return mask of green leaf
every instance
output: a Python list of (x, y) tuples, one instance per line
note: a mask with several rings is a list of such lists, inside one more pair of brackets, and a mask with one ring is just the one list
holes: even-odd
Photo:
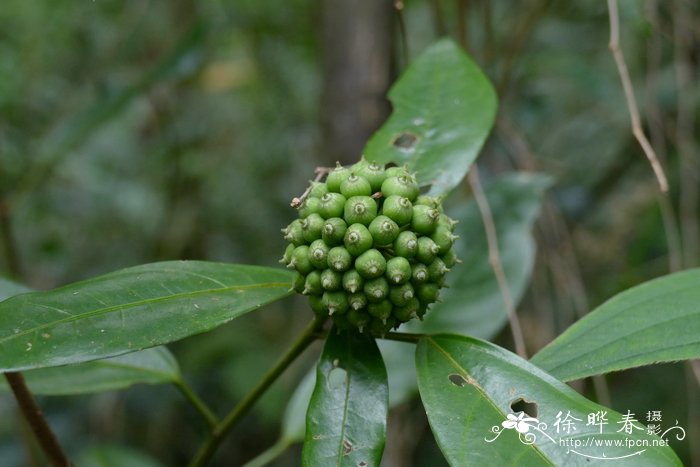
[(497, 106), (497, 97), (489, 80), (472, 60), (451, 40), (445, 39), (432, 45), (412, 63), (391, 89), (388, 96), (394, 107), (391, 117), (371, 138), (363, 151), (367, 159), (385, 163), (392, 162), (401, 165), (406, 164), (417, 173), (418, 182), (422, 185), (433, 184), (430, 193), (434, 195), (448, 193), (463, 179), (484, 143), (494, 122)]
[(531, 361), (564, 382), (594, 375), (657, 363), (700, 358), (700, 269), (693, 269), (661, 277), (624, 291), (606, 302), (577, 322), (533, 357)]
[[(67, 366), (30, 370), (22, 373), (33, 394), (51, 396), (85, 394), (124, 389), (138, 383), (153, 384), (173, 383), (180, 379), (179, 367), (173, 355), (163, 346), (111, 358)], [(10, 390), (3, 378), (0, 382), (0, 390), (5, 391)]]
[(388, 396), (387, 375), (381, 355), (374, 339), (361, 334), (345, 332), (338, 334), (332, 328), (317, 367), (316, 383), (307, 414), (305, 441), (302, 454), (302, 466), (332, 465), (355, 466), (362, 465), (379, 465), (384, 447), (388, 412)]
[(101, 445), (93, 446), (81, 453), (78, 460), (75, 465), (82, 467), (121, 467), (125, 466), (134, 467), (160, 467), (160, 463), (144, 454), (127, 447), (114, 444)]
[[(420, 339), (416, 351), (416, 362), (420, 392), (432, 430), (441, 449), (450, 464), (462, 466), (501, 465), (535, 466), (544, 465), (587, 466), (595, 465), (664, 466), (682, 464), (670, 447), (655, 447), (595, 446), (596, 441), (606, 442), (659, 443), (660, 439), (649, 434), (638, 422), (630, 435), (625, 432), (622, 415), (592, 402), (533, 365), (500, 347), (477, 339), (452, 335), (436, 335)], [(537, 404), (536, 420), (522, 423), (531, 426), (526, 435), (502, 424), (513, 411), (510, 405), (521, 399)], [(599, 411), (606, 411), (607, 425), (588, 425), (588, 415)], [(565, 431), (568, 414), (579, 420), (570, 420), (574, 429), (568, 435)], [(670, 432), (667, 438), (676, 438)], [(583, 445), (573, 446), (577, 441)]]
[(282, 424), (282, 440), (289, 445), (303, 440), (305, 436), (306, 422), (306, 416), (315, 385), (316, 381), (316, 372), (311, 370), (303, 379), (297, 387), (288, 404), (283, 417)]
[(24, 293), (30, 292), (31, 289), (25, 286), (10, 280), (0, 277), (0, 301), (6, 300), (7, 298)]
[[(460, 204), (461, 208), (452, 216), (459, 220), (455, 232), (460, 237), (456, 242), (454, 248), (462, 263), (455, 265), (446, 277), (449, 287), (440, 293), (441, 302), (432, 306), (421, 325), (410, 327), (417, 332), (453, 332), (488, 339), (500, 331), (507, 321), (506, 310), (498, 284), (488, 257), (488, 247), (483, 222), (476, 202), (472, 199), (467, 203)], [(499, 251), (504, 271), (513, 300), (517, 305), (526, 289), (534, 266), (535, 244), (531, 231), (532, 226), (538, 215), (546, 188), (551, 185), (551, 178), (540, 174), (517, 173), (504, 176), (488, 186), (485, 190), (493, 215), (499, 243)]]
[(50, 291), (18, 295), (0, 303), (0, 371), (14, 371), (71, 364), (104, 358), (160, 345), (212, 329), (261, 306), (288, 295), (292, 275), (284, 270), (261, 267), (194, 261), (173, 261), (143, 265), (115, 272)]

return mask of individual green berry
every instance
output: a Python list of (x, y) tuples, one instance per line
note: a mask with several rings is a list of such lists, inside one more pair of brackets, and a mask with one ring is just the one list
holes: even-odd
[(430, 281), (438, 283), (442, 281), (445, 275), (449, 270), (446, 266), (442, 259), (438, 257), (433, 262), (428, 265), (428, 270), (430, 278)]
[(317, 213), (319, 209), (320, 203), (320, 199), (315, 197), (307, 197), (299, 208), (298, 210), (300, 219), (307, 218), (310, 214)]
[(316, 213), (309, 214), (309, 216), (302, 220), (302, 232), (304, 239), (307, 243), (311, 243), (315, 240), (320, 239), (323, 226), (325, 221), (320, 215)]
[(424, 205), (437, 210), (440, 211), (442, 210), (442, 202), (440, 198), (426, 195), (419, 195), (413, 204), (416, 205)]
[(290, 262), (292, 257), (292, 253), (295, 248), (295, 244), (289, 244), (286, 248), (284, 253), (282, 257), (279, 261), (279, 263), (286, 265)]
[(321, 234), (323, 241), (328, 245), (333, 246), (343, 244), (343, 239), (347, 229), (347, 225), (345, 221), (339, 217), (334, 217), (326, 220), (323, 226)]
[(305, 245), (297, 246), (292, 253), (292, 257), (288, 266), (290, 268), (296, 269), (298, 273), (305, 275), (312, 271), (314, 268), (310, 261), (309, 256), (309, 246)]
[(455, 241), (458, 237), (451, 232), (448, 228), (443, 225), (438, 224), (438, 225), (434, 232), (429, 236), (438, 246), (440, 255), (446, 254), (452, 247)]
[(350, 254), (356, 257), (360, 255), (372, 247), (373, 242), (373, 238), (367, 227), (362, 224), (352, 224), (346, 231), (343, 241), (345, 247)]
[(386, 270), (386, 260), (382, 254), (377, 249), (370, 249), (359, 256), (355, 261), (355, 268), (363, 278), (368, 279), (376, 278), (382, 276)]
[(392, 167), (385, 169), (386, 177), (388, 178), (393, 177), (406, 176), (410, 176), (406, 166), (394, 166), (396, 167)]
[(368, 196), (354, 196), (347, 200), (344, 206), (344, 218), (347, 224), (352, 224), (359, 223), (367, 226), (377, 215), (377, 204), (375, 200)]
[(376, 277), (378, 278), (370, 279), (365, 282), (363, 290), (367, 298), (371, 302), (378, 302), (384, 300), (388, 296), (389, 292), (389, 285), (387, 281), (384, 277)]
[(317, 271), (312, 271), (306, 276), (302, 293), (305, 295), (321, 295), (324, 291), (321, 282), (321, 271), (315, 270)]
[(359, 310), (366, 307), (368, 303), (367, 297), (364, 293), (360, 292), (358, 293), (353, 293), (349, 294), (348, 299), (349, 304), (351, 309)]
[(399, 176), (386, 178), (382, 184), (381, 189), (382, 194), (386, 197), (397, 195), (405, 197), (412, 201), (416, 199), (419, 193), (419, 188), (413, 177), (406, 175), (401, 175)]
[(412, 266), (412, 273), (411, 280), (413, 284), (418, 284), (426, 282), (429, 280), (429, 273), (428, 269), (426, 265), (422, 263), (417, 263)]
[(351, 172), (349, 168), (344, 167), (337, 163), (336, 168), (329, 173), (326, 179), (326, 184), (329, 192), (335, 192), (339, 194), (342, 182), (350, 176)]
[(321, 284), (324, 290), (331, 291), (337, 291), (341, 290), (342, 286), (342, 274), (338, 272), (331, 269), (327, 269), (321, 272)]
[(403, 306), (407, 305), (410, 300), (414, 298), (415, 294), (413, 286), (409, 282), (403, 285), (390, 287), (389, 298), (392, 303), (397, 306)]
[(305, 284), (305, 279), (303, 275), (297, 272), (294, 276), (291, 289), (297, 292), (298, 293), (303, 293), (304, 288)]
[(310, 198), (321, 198), (325, 194), (329, 192), (326, 183), (312, 181), (308, 196)]
[(369, 181), (364, 178), (354, 174), (350, 174), (341, 184), (340, 189), (340, 193), (347, 198), (355, 196), (368, 196), (372, 194), (372, 189)]
[(440, 214), (436, 209), (423, 205), (414, 205), (413, 210), (413, 214), (411, 222), (411, 228), (415, 233), (423, 235), (429, 235), (433, 233), (437, 226)]
[(380, 215), (372, 220), (368, 228), (375, 245), (382, 246), (391, 244), (397, 237), (399, 233), (399, 228), (396, 222), (384, 215)]
[(453, 267), (461, 261), (457, 258), (455, 251), (453, 250), (455, 249), (449, 249), (442, 257), (442, 259), (446, 266), (446, 267), (451, 268)]
[(353, 262), (353, 258), (346, 248), (341, 246), (337, 246), (330, 249), (328, 253), (327, 262), (330, 269), (340, 272), (346, 271), (352, 266)]
[(364, 169), (364, 168), (370, 164), (370, 162), (366, 160), (366, 159), (363, 154), (359, 161), (354, 164), (350, 167), (350, 170), (352, 174), (359, 175), (360, 173), (359, 172)]
[(308, 297), (310, 306), (315, 315), (321, 318), (328, 316), (328, 311), (324, 304), (321, 296), (313, 295)]
[(411, 265), (405, 257), (398, 256), (388, 260), (387, 263), (385, 275), (390, 283), (395, 285), (402, 284), (410, 280), (412, 275), (412, 270)]
[(371, 320), (371, 316), (365, 311), (360, 310), (350, 309), (346, 315), (347, 320), (351, 325), (355, 326), (360, 333), (364, 332), (365, 328), (367, 328)]
[(309, 260), (314, 267), (318, 269), (325, 269), (327, 266), (327, 258), (330, 248), (323, 240), (319, 239), (312, 242), (309, 247)]
[(333, 316), (335, 314), (343, 314), (347, 312), (349, 308), (349, 305), (347, 295), (344, 291), (325, 291), (322, 296), (322, 303), (328, 310), (329, 315)]
[(364, 279), (362, 277), (355, 269), (347, 270), (343, 275), (342, 284), (343, 289), (351, 293), (355, 293), (361, 291), (363, 287), (364, 283)]
[(415, 233), (408, 231), (402, 231), (393, 244), (394, 254), (409, 259), (413, 258), (416, 254), (418, 250), (418, 239)]
[(386, 173), (384, 167), (377, 163), (368, 163), (356, 169), (353, 166), (353, 172), (367, 180), (370, 184), (372, 193), (380, 191), (382, 184), (386, 178)]
[(281, 231), (285, 234), (284, 236), (285, 240), (297, 246), (305, 244), (302, 227), (302, 220), (297, 219), (292, 222), (284, 229)]
[(397, 195), (392, 195), (385, 198), (382, 208), (382, 214), (390, 218), (400, 226), (408, 224), (411, 220), (413, 213), (413, 206), (410, 200), (405, 197)]
[(453, 233), (455, 225), (459, 222), (442, 213), (438, 221), (438, 226), (442, 226), (446, 228), (451, 232)]
[(418, 248), (416, 256), (419, 262), (426, 264), (430, 264), (435, 258), (439, 252), (439, 248), (431, 238), (427, 237), (418, 237)]
[(440, 288), (437, 284), (432, 282), (427, 283), (419, 284), (415, 286), (416, 296), (421, 302), (425, 304), (429, 304), (437, 301), (439, 293)]
[(330, 192), (325, 194), (320, 198), (320, 202), (318, 210), (318, 213), (325, 219), (342, 216), (346, 201), (346, 199), (341, 193)]
[(392, 314), (393, 306), (390, 301), (385, 299), (379, 302), (371, 303), (367, 304), (367, 310), (370, 315), (381, 320), (384, 324), (386, 321)]
[(420, 303), (418, 299), (414, 298), (409, 299), (405, 305), (398, 307), (394, 307), (393, 315), (397, 321), (401, 322), (406, 322), (418, 316), (420, 309)]

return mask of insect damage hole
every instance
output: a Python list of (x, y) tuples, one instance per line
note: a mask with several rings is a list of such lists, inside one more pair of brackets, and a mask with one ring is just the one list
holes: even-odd
[(403, 150), (410, 150), (414, 148), (418, 140), (417, 136), (409, 132), (402, 132), (393, 140), (392, 144), (393, 146)]
[(517, 399), (511, 403), (510, 407), (513, 413), (523, 412), (529, 416), (537, 419), (538, 410), (538, 406), (536, 402), (528, 401), (521, 397)]
[(469, 383), (467, 381), (462, 375), (452, 373), (448, 377), (449, 381), (453, 384), (459, 387), (462, 387)]

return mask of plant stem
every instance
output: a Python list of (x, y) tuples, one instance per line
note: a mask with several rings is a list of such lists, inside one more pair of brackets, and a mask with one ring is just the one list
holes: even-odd
[(28, 387), (27, 386), (21, 373), (11, 372), (7, 372), (5, 376), (23, 415), (37, 439), (40, 445), (53, 467), (68, 467), (71, 465), (61, 447), (55, 435), (48, 424)]
[(173, 383), (175, 386), (181, 393), (203, 417), (209, 426), (212, 431), (219, 422), (217, 417), (207, 405), (202, 401), (185, 381), (180, 379)]
[(420, 339), (426, 336), (425, 334), (420, 334), (400, 332), (389, 332), (381, 338), (387, 340), (391, 340), (409, 343), (416, 343)]
[(268, 372), (253, 390), (244, 397), (229, 413), (226, 417), (214, 426), (209, 437), (201, 447), (191, 462), (189, 467), (201, 467), (207, 464), (226, 435), (289, 366), (316, 338), (317, 333), (323, 325), (325, 320), (314, 319), (304, 331), (296, 340), (285, 354)]

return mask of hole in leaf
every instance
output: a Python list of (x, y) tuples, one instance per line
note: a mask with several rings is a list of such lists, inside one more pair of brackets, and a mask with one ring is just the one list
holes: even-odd
[(408, 132), (403, 132), (397, 136), (394, 140), (392, 144), (396, 147), (400, 149), (407, 150), (411, 150), (416, 144), (418, 139), (416, 135)]
[(529, 416), (537, 419), (538, 409), (537, 403), (528, 401), (521, 397), (517, 399), (511, 403), (510, 407), (513, 413), (523, 412)]
[(358, 463), (358, 467), (365, 467), (369, 464), (366, 463), (368, 462), (362, 461)]
[(462, 387), (469, 383), (467, 381), (462, 375), (456, 374), (450, 374), (448, 377), (451, 383), (459, 387)]
[(354, 447), (350, 441), (344, 438), (343, 443), (343, 454), (344, 456), (348, 455), (353, 451)]
[(343, 368), (337, 367), (331, 370), (328, 375), (328, 385), (330, 389), (336, 389), (340, 388), (345, 387), (347, 378), (347, 372)]

